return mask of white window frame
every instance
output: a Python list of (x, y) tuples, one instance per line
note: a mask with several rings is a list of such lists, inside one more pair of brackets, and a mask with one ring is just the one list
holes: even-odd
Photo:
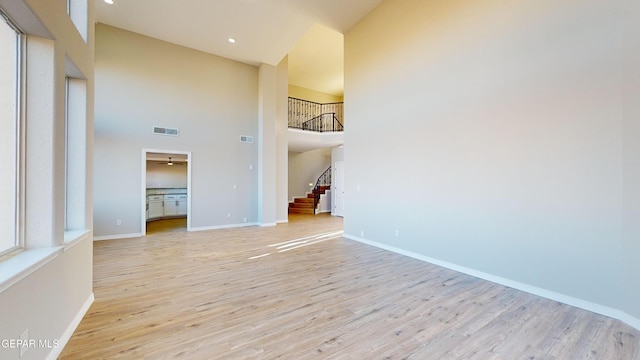
[(4, 21), (16, 34), (16, 79), (16, 95), (15, 132), (15, 146), (16, 150), (14, 164), (16, 171), (15, 185), (13, 202), (14, 206), (14, 246), (0, 251), (0, 261), (10, 257), (20, 252), (24, 249), (24, 187), (24, 108), (25, 104), (24, 100), (25, 66), (26, 36), (4, 13), (0, 12), (1, 21)]
[(87, 148), (86, 109), (87, 101), (87, 83), (85, 79), (77, 78), (67, 74), (65, 78), (65, 143), (64, 218), (65, 242), (74, 237), (73, 233), (79, 231), (86, 231), (87, 227), (85, 213), (85, 208), (87, 192), (86, 186)]

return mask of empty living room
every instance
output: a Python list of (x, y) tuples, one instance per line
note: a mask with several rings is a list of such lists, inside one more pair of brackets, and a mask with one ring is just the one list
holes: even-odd
[(0, 359), (627, 359), (640, 360), (640, 45), (640, 2), (628, 0), (597, 1), (327, 0), (156, 1), (150, 0), (0, 0), (0, 148), (0, 190), (5, 200), (0, 207)]

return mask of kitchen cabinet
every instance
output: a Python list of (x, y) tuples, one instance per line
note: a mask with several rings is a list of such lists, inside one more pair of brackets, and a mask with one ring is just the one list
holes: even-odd
[(177, 215), (183, 216), (187, 216), (187, 195), (178, 195), (177, 204), (177, 211), (176, 209)]
[(187, 195), (164, 195), (164, 216), (182, 216), (187, 215)]
[(147, 197), (146, 216), (147, 220), (155, 220), (164, 218), (183, 217), (187, 215), (188, 198), (187, 194), (148, 194)]
[(162, 217), (164, 216), (164, 196), (160, 195), (154, 195), (152, 196), (148, 196), (147, 213), (147, 219), (152, 219)]

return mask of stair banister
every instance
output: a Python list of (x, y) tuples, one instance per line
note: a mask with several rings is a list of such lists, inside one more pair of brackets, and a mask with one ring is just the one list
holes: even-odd
[(322, 186), (331, 186), (331, 165), (324, 172), (317, 180), (315, 186), (313, 190), (314, 198), (314, 212), (315, 212), (320, 201), (321, 189)]

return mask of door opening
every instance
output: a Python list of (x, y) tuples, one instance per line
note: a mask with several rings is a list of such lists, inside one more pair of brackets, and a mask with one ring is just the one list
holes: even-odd
[(142, 154), (142, 232), (145, 236), (150, 233), (181, 231), (191, 231), (191, 152), (187, 151), (167, 150), (143, 149)]

